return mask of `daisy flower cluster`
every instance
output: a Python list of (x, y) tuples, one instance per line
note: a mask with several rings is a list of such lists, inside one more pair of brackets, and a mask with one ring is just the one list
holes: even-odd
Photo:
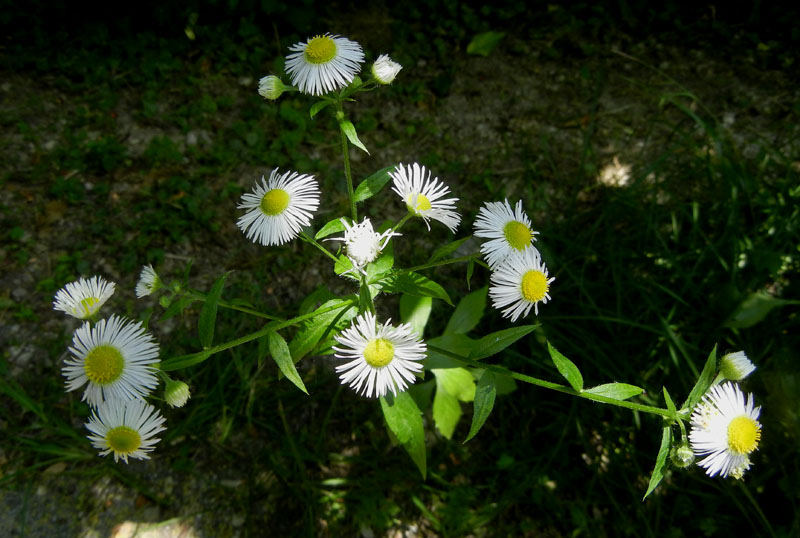
[(550, 285), (555, 279), (549, 275), (540, 253), (534, 245), (538, 232), (533, 230), (531, 221), (522, 208), (522, 200), (518, 201), (513, 210), (507, 199), (503, 202), (488, 202), (480, 209), (474, 225), (474, 236), (489, 239), (481, 245), (481, 250), (491, 270), (489, 294), (495, 308), (500, 309), (503, 316), (509, 317), (513, 323), (521, 316), (526, 317), (532, 308), (537, 316), (539, 303), (546, 304), (550, 299)]
[[(98, 319), (99, 310), (115, 292), (115, 284), (98, 276), (69, 283), (55, 294), (54, 309), (84, 321), (74, 332), (62, 370), (67, 392), (83, 389), (82, 400), (88, 403), (93, 412), (85, 426), (92, 433), (87, 437), (103, 456), (113, 454), (115, 460), (128, 462), (128, 458), (147, 459), (159, 440), (156, 435), (165, 430), (165, 419), (155, 407), (144, 401), (158, 385), (159, 345), (140, 322), (112, 314), (109, 318)], [(161, 281), (151, 266), (145, 266), (135, 290), (138, 297), (148, 295), (161, 287)]]

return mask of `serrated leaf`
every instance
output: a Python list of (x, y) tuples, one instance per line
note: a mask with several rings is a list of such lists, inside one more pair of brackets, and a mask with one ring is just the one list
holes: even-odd
[(367, 149), (359, 139), (355, 128), (353, 124), (348, 120), (344, 120), (340, 122), (340, 127), (347, 137), (350, 143), (369, 154), (369, 152)]
[(482, 337), (475, 345), (470, 353), (469, 358), (479, 360), (498, 353), (537, 328), (535, 325), (526, 325), (498, 331)]
[(442, 286), (434, 281), (418, 273), (412, 272), (403, 273), (394, 273), (383, 279), (383, 283), (382, 287), (384, 291), (391, 292), (405, 293), (409, 295), (438, 298), (453, 306), (449, 296)]
[(480, 377), (476, 389), (474, 400), (474, 405), (473, 418), (469, 433), (463, 443), (465, 443), (472, 439), (479, 431), (485, 423), (494, 406), (497, 393), (495, 382), (498, 376), (486, 369)]
[(488, 287), (485, 286), (464, 297), (456, 307), (448, 322), (445, 333), (467, 333), (476, 327), (480, 320), (485, 310)]
[(209, 347), (213, 340), (218, 302), (228, 273), (225, 273), (215, 282), (207, 296), (199, 316), (198, 325), (199, 336), (201, 345), (205, 348)]
[(399, 309), (402, 322), (410, 325), (412, 329), (421, 337), (424, 335), (424, 329), (430, 315), (432, 308), (432, 298), (428, 297), (419, 297), (403, 294), (400, 299)]
[(476, 55), (480, 55), (486, 57), (490, 54), (506, 34), (503, 32), (491, 31), (475, 35), (468, 45), (466, 50), (467, 54)]
[(169, 306), (159, 318), (160, 322), (172, 317), (180, 313), (199, 299), (195, 297), (183, 296), (172, 302)]
[(581, 392), (583, 386), (583, 379), (581, 374), (576, 365), (557, 350), (548, 342), (548, 350), (553, 361), (560, 374), (565, 378), (575, 391)]
[(166, 359), (159, 364), (159, 368), (163, 371), (171, 371), (188, 368), (204, 361), (212, 354), (210, 350), (204, 350), (204, 351)]
[(476, 388), (475, 380), (470, 371), (462, 367), (455, 368), (433, 369), (430, 370), (436, 378), (438, 390), (444, 390), (459, 400), (466, 402), (470, 402), (474, 400)]
[(322, 110), (326, 107), (332, 103), (329, 101), (318, 101), (311, 106), (310, 111), (310, 117), (313, 118)]
[(647, 490), (643, 498), (643, 501), (659, 484), (663, 477), (662, 473), (667, 460), (671, 444), (671, 427), (667, 425), (663, 427), (661, 445), (657, 456), (656, 463), (649, 482)]
[(585, 390), (584, 392), (618, 400), (625, 400), (642, 393), (643, 389), (639, 387), (624, 383), (609, 383), (596, 386)]
[(760, 322), (775, 308), (793, 304), (800, 304), (800, 301), (775, 298), (764, 292), (756, 292), (751, 294), (741, 303), (730, 317), (724, 324), (725, 327), (738, 328), (748, 328)]
[(715, 345), (708, 357), (704, 367), (697, 381), (683, 405), (681, 409), (692, 409), (699, 402), (702, 397), (708, 390), (714, 379), (717, 367), (716, 352), (717, 346)]
[(277, 332), (269, 332), (268, 337), (269, 351), (276, 364), (285, 377), (306, 394), (309, 394), (300, 376), (296, 369), (295, 365), (286, 342)]
[(457, 251), (460, 246), (465, 242), (471, 238), (471, 235), (463, 238), (455, 240), (440, 247), (433, 252), (428, 263), (432, 263), (437, 261), (448, 257), (452, 254)]
[(462, 413), (461, 407), (459, 401), (452, 395), (440, 388), (437, 380), (437, 389), (434, 396), (432, 413), (435, 425), (442, 435), (447, 439), (451, 439)]
[(340, 218), (336, 218), (326, 223), (315, 235), (315, 239), (319, 240), (335, 233), (339, 233), (344, 231), (345, 227)]
[(398, 441), (407, 452), (417, 466), (424, 479), (426, 475), (426, 458), (425, 435), (421, 413), (413, 399), (407, 392), (401, 392), (394, 396), (389, 395), (380, 398), (381, 406), (387, 425)]
[(391, 166), (382, 169), (376, 172), (362, 181), (356, 188), (354, 195), (354, 199), (356, 203), (363, 201), (372, 197), (381, 191), (384, 187), (391, 179), (389, 172), (396, 167)]

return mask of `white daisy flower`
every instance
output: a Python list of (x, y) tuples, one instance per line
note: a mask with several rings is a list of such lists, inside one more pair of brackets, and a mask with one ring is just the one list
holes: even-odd
[(159, 277), (151, 265), (150, 264), (143, 267), (140, 274), (139, 280), (136, 286), (135, 291), (137, 298), (141, 298), (150, 295), (162, 287), (162, 283)]
[(287, 56), (285, 67), (293, 85), (304, 93), (317, 96), (348, 86), (361, 69), (360, 64), (364, 62), (364, 53), (359, 43), (335, 35), (325, 34), (308, 39), (306, 43), (298, 43), (289, 48), (292, 53)]
[(507, 199), (503, 203), (497, 202), (488, 202), (480, 209), (474, 225), (476, 237), (491, 239), (481, 246), (481, 251), (484, 255), (491, 269), (495, 269), (511, 252), (535, 249), (531, 244), (536, 240), (535, 235), (539, 233), (532, 230), (531, 221), (522, 209), (522, 200), (518, 201), (513, 211)]
[(113, 294), (115, 290), (115, 284), (97, 276), (87, 279), (81, 278), (77, 281), (68, 284), (57, 292), (54, 299), (54, 310), (59, 310), (79, 319), (86, 319), (94, 315)]
[(395, 171), (388, 174), (393, 178), (393, 190), (403, 199), (408, 209), (413, 215), (423, 218), (430, 231), (429, 219), (440, 221), (454, 233), (462, 218), (455, 210), (455, 203), (459, 198), (439, 199), (450, 193), (449, 188), (444, 183), (440, 183), (437, 177), (430, 181), (431, 173), (425, 167), (415, 163), (405, 168), (402, 163), (395, 168)]
[(88, 438), (96, 449), (100, 450), (100, 455), (105, 456), (113, 452), (115, 462), (121, 459), (128, 464), (128, 457), (139, 459), (150, 459), (148, 453), (152, 451), (159, 439), (153, 437), (166, 429), (163, 425), (165, 421), (157, 409), (141, 400), (123, 401), (116, 400), (106, 403), (95, 410), (85, 426), (91, 433)]
[(279, 175), (277, 167), (271, 172), (268, 181), (262, 175), (261, 184), (256, 182), (254, 191), (243, 195), (237, 208), (249, 211), (238, 219), (237, 225), (245, 234), (248, 239), (266, 246), (283, 244), (295, 238), (301, 230), (302, 226), (308, 226), (319, 205), (320, 190), (314, 177), (289, 171)]
[(101, 320), (93, 327), (88, 321), (75, 331), (73, 338), (73, 346), (69, 347), (72, 357), (65, 360), (62, 372), (66, 379), (67, 392), (87, 385), (82, 400), (88, 400), (90, 405), (97, 408), (105, 402), (117, 400), (125, 401), (145, 398), (158, 384), (154, 364), (158, 363), (159, 348), (153, 337), (145, 331), (140, 322), (129, 320), (113, 315), (109, 318)]
[(723, 477), (732, 476), (740, 480), (745, 472), (751, 467), (750, 454), (757, 449), (761, 434), (761, 426), (758, 420), (760, 413), (760, 406), (755, 408), (752, 394), (748, 394), (746, 398), (737, 384), (729, 382), (711, 388), (695, 408), (691, 418), (691, 429), (689, 437), (692, 448), (697, 457), (705, 457), (697, 463), (706, 470), (707, 474), (712, 477), (718, 474)]
[(259, 81), (258, 93), (266, 99), (273, 100), (278, 99), (287, 88), (280, 79), (279, 77), (272, 75), (262, 77)]
[(420, 337), (407, 323), (396, 327), (390, 326), (390, 319), (382, 325), (378, 325), (374, 314), (366, 312), (355, 319), (350, 327), (334, 338), (343, 347), (333, 347), (336, 357), (351, 361), (335, 368), (340, 374), (341, 384), (347, 384), (357, 392), (367, 397), (383, 397), (390, 391), (395, 395), (405, 390), (415, 379), (413, 372), (420, 372), (424, 366), (419, 362), (425, 358), (427, 349)]
[(734, 353), (730, 353), (723, 356), (720, 362), (720, 374), (725, 379), (733, 381), (739, 381), (750, 375), (756, 368), (743, 351), (739, 351)]
[(365, 217), (361, 224), (350, 225), (344, 217), (340, 219), (345, 228), (344, 236), (340, 238), (333, 238), (329, 240), (338, 240), (345, 242), (345, 251), (355, 270), (365, 274), (364, 267), (376, 259), (392, 237), (402, 235), (389, 229), (381, 234), (374, 231), (370, 219)]
[(492, 273), (490, 278), (491, 284), (489, 292), (495, 308), (500, 309), (507, 307), (501, 314), (505, 317), (510, 317), (514, 323), (521, 314), (525, 318), (532, 307), (538, 316), (538, 303), (546, 304), (550, 299), (549, 293), (550, 285), (556, 278), (548, 278), (548, 271), (538, 251), (532, 247), (521, 252), (514, 251), (506, 258), (505, 262)]
[(401, 64), (394, 62), (387, 54), (382, 54), (377, 58), (372, 67), (371, 71), (373, 76), (378, 83), (383, 85), (387, 85), (391, 83), (402, 68)]

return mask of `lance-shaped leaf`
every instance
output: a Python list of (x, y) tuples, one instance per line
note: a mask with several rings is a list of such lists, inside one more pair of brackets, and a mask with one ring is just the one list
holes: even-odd
[(580, 392), (583, 387), (583, 379), (578, 367), (557, 350), (548, 342), (548, 350), (553, 361), (560, 374), (567, 380), (574, 390)]
[(304, 323), (293, 339), (290, 344), (290, 353), (296, 363), (303, 357), (310, 352), (325, 335), (333, 330), (338, 320), (352, 310), (352, 303), (347, 299), (335, 299), (326, 302), (317, 309), (317, 311), (324, 310), (336, 306), (336, 308), (327, 312), (321, 313)]
[(331, 101), (327, 101), (323, 100), (324, 101), (319, 101), (313, 104), (310, 109), (310, 117), (313, 118), (322, 110), (326, 107), (331, 104)]
[(479, 360), (491, 356), (501, 351), (537, 328), (535, 325), (526, 325), (498, 331), (482, 337), (475, 345), (470, 353), (469, 358)]
[(463, 334), (467, 333), (476, 327), (480, 320), (485, 310), (488, 287), (485, 286), (464, 297), (459, 303), (452, 314), (445, 330), (445, 333), (459, 333)]
[(163, 371), (171, 371), (183, 369), (196, 365), (206, 360), (212, 354), (210, 350), (204, 350), (199, 352), (166, 359), (159, 364), (159, 368)]
[(687, 409), (691, 410), (700, 400), (710, 387), (714, 379), (717, 367), (716, 352), (717, 348), (715, 344), (697, 381), (683, 405), (681, 409)]
[(204, 304), (201, 310), (198, 322), (198, 330), (201, 345), (205, 348), (209, 347), (213, 340), (215, 324), (218, 302), (228, 274), (227, 272), (215, 282), (207, 296)]
[(493, 408), (497, 392), (495, 384), (496, 376), (493, 372), (486, 370), (481, 376), (477, 385), (474, 398), (474, 407), (473, 418), (469, 433), (463, 443), (465, 443), (472, 439), (479, 431), (485, 423)]
[(435, 250), (431, 256), (429, 263), (432, 263), (437, 261), (448, 257), (456, 251), (463, 243), (471, 238), (471, 235), (463, 238), (455, 240), (442, 246)]
[(789, 300), (776, 298), (762, 291), (751, 294), (741, 303), (730, 317), (723, 325), (727, 327), (738, 328), (748, 328), (760, 322), (775, 308), (795, 304), (800, 304), (799, 300)]
[(393, 273), (382, 279), (382, 289), (387, 292), (397, 292), (415, 296), (439, 298), (451, 305), (453, 304), (449, 296), (443, 287), (436, 282), (420, 274), (413, 272), (402, 273)]
[(355, 128), (353, 124), (348, 120), (344, 120), (340, 122), (340, 127), (347, 137), (350, 142), (355, 146), (361, 149), (369, 154), (369, 151), (367, 149), (359, 139)]
[(421, 413), (413, 399), (407, 392), (400, 392), (395, 396), (389, 395), (380, 398), (381, 406), (387, 425), (398, 441), (407, 452), (417, 466), (424, 478), (426, 474), (426, 456), (425, 437)]
[(434, 397), (432, 413), (435, 425), (442, 435), (447, 439), (451, 439), (462, 413), (461, 407), (458, 399), (440, 387), (437, 379), (437, 389)]
[(489, 31), (487, 32), (475, 35), (468, 45), (466, 51), (468, 54), (475, 55), (488, 56), (491, 52), (504, 37), (506, 33), (502, 32)]
[(268, 339), (270, 354), (284, 376), (288, 379), (300, 389), (307, 394), (309, 394), (299, 374), (296, 369), (286, 341), (276, 332), (272, 332), (268, 334)]
[(643, 389), (639, 387), (624, 383), (609, 383), (596, 386), (585, 390), (584, 392), (618, 400), (625, 400), (642, 393)]
[(649, 482), (647, 490), (643, 498), (643, 501), (659, 484), (663, 477), (663, 471), (667, 461), (667, 457), (669, 453), (671, 444), (671, 427), (668, 425), (664, 425), (662, 433), (662, 438), (660, 448), (657, 456), (656, 463)]
[(160, 322), (172, 317), (180, 313), (187, 308), (193, 303), (199, 300), (198, 298), (189, 296), (182, 296), (170, 304), (159, 318)]
[(389, 172), (396, 167), (391, 166), (382, 169), (376, 172), (362, 181), (356, 188), (354, 195), (355, 202), (360, 202), (370, 198), (380, 192), (391, 179)]
[(326, 223), (315, 235), (315, 239), (319, 240), (335, 233), (340, 233), (344, 231), (345, 227), (340, 218), (336, 218)]

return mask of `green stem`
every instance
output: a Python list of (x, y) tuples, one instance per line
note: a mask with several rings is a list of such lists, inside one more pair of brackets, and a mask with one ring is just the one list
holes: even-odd
[(395, 232), (397, 232), (413, 215), (409, 212), (391, 229)]
[(463, 257), (441, 260), (436, 260), (438, 261), (412, 267), (404, 270), (406, 272), (418, 271), (422, 270), (456, 263), (467, 262), (473, 260), (477, 263), (488, 268), (482, 261), (477, 259), (481, 254), (479, 253), (474, 253)]
[[(285, 321), (281, 318), (263, 313), (256, 310), (241, 306), (232, 304), (222, 300), (219, 300), (217, 304), (221, 307), (239, 311), (274, 321)], [(184, 295), (193, 297), (203, 301), (207, 299), (206, 295), (196, 290), (189, 289), (185, 290), (180, 290), (176, 292), (176, 295)]]
[[(344, 130), (340, 127), (340, 132), (342, 143), (342, 151), (349, 198), (353, 223), (356, 224), (358, 219), (351, 171), (350, 166), (348, 140)], [(337, 118), (344, 118), (344, 114), (341, 100), (336, 100), (337, 114)]]
[(582, 391), (577, 391), (570, 387), (510, 371), (501, 367), (467, 358), (439, 347), (428, 345), (430, 350), (452, 358), (464, 364), (478, 368), (484, 369), (527, 383), (544, 388), (590, 400), (657, 415), (674, 420), (679, 421), (680, 417), (676, 414), (672, 414), (669, 410), (647, 405), (624, 401)]
[(313, 245), (316, 247), (331, 259), (335, 262), (338, 262), (338, 258), (325, 248), (318, 242), (312, 237), (303, 231), (300, 235), (301, 240)]

